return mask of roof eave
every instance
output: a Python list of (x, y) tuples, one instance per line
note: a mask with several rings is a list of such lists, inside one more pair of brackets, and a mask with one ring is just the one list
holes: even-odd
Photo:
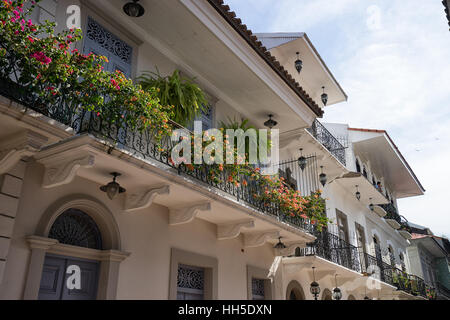
[(206, 0), (230, 25), (250, 46), (280, 77), (300, 98), (313, 112), (318, 117), (322, 117), (324, 113), (322, 109), (317, 104), (284, 68), (268, 50), (262, 44), (252, 32), (252, 31), (248, 29), (246, 25), (242, 23), (241, 19), (237, 18), (235, 13), (231, 11), (229, 6), (224, 4), (224, 0)]

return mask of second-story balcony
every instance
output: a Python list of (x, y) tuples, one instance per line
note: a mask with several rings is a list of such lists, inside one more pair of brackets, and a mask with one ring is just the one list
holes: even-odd
[(399, 215), (397, 208), (391, 203), (387, 203), (389, 204), (381, 204), (377, 206), (383, 209), (385, 213), (384, 218), (389, 225), (396, 230), (406, 239), (410, 239), (412, 238), (410, 225), (409, 227), (408, 222), (403, 216)]
[(346, 164), (346, 157), (345, 148), (333, 134), (322, 124), (317, 120), (315, 120), (310, 128), (306, 130), (313, 136), (337, 159), (345, 166)]
[[(168, 135), (158, 142), (155, 137), (157, 133), (150, 127), (143, 130), (133, 130), (124, 125), (107, 119), (76, 104), (68, 104), (66, 98), (70, 91), (56, 98), (41, 96), (27, 86), (19, 85), (17, 77), (20, 73), (20, 67), (13, 62), (0, 72), (0, 107), (3, 113), (15, 114), (19, 118), (31, 121), (38, 126), (44, 123), (56, 136), (44, 153), (45, 157), (35, 152), (37, 161), (45, 166), (46, 157), (56, 156), (60, 161), (66, 161), (74, 157), (81, 157), (76, 153), (78, 148), (92, 160), (93, 154), (102, 160), (95, 163), (95, 174), (91, 171), (85, 175), (93, 181), (103, 184), (105, 178), (103, 172), (122, 171), (128, 176), (128, 185), (146, 179), (154, 184), (150, 186), (153, 190), (161, 189), (161, 185), (168, 187), (180, 194), (175, 201), (167, 196), (157, 203), (173, 209), (174, 213), (192, 203), (193, 212), (211, 211), (211, 199), (218, 199), (233, 207), (234, 214), (223, 210), (219, 213), (207, 215), (205, 220), (218, 225), (227, 225), (234, 222), (242, 224), (244, 220), (255, 232), (250, 232), (248, 238), (252, 239), (262, 234), (272, 241), (282, 234), (292, 241), (310, 241), (315, 238), (312, 234), (313, 226), (309, 220), (286, 212), (276, 203), (260, 199), (267, 189), (247, 175), (239, 175), (240, 184), (228, 179), (234, 174), (225, 168), (212, 177), (212, 167), (207, 165), (196, 166), (176, 165), (171, 158), (171, 150), (175, 144)], [(145, 173), (135, 173), (136, 163), (139, 168), (152, 168)], [(175, 129), (180, 128), (176, 123), (168, 122)], [(174, 181), (180, 182), (178, 186), (173, 186)], [(124, 210), (136, 210), (130, 207)], [(145, 175), (152, 175), (151, 180)], [(207, 193), (211, 198), (205, 199)]]

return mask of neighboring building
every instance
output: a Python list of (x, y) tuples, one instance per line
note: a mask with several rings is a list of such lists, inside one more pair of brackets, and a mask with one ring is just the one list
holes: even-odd
[[(345, 299), (416, 299), (425, 297), (425, 282), (417, 277), (415, 291), (398, 280), (412, 272), (404, 261), (411, 233), (405, 218), (398, 214), (397, 199), (424, 194), (424, 189), (386, 131), (349, 128), (341, 124), (322, 124), (317, 120), (325, 111), (319, 106), (336, 104), (347, 100), (346, 95), (305, 33), (261, 34), (254, 36), (221, 0), (141, 0), (147, 12), (144, 18), (133, 19), (122, 12), (123, 1), (89, 0), (45, 0), (35, 12), (34, 21), (54, 19), (61, 29), (65, 24), (67, 6), (77, 4), (81, 7), (84, 42), (77, 44), (79, 51), (102, 53), (110, 58), (105, 68), (135, 77), (148, 70), (169, 74), (178, 69), (196, 80), (210, 98), (211, 110), (201, 121), (213, 126), (229, 118), (250, 119), (250, 125), (260, 128), (272, 113), (280, 131), (280, 173), (291, 187), (307, 195), (321, 187), (320, 174), (325, 173), (327, 179), (324, 189), (328, 217), (335, 223), (321, 233), (308, 222), (282, 216), (279, 211), (252, 200), (250, 187), (238, 188), (227, 183), (215, 184), (202, 172), (181, 172), (169, 160), (144, 133), (128, 132), (95, 121), (93, 115), (80, 118), (67, 114), (64, 105), (37, 107), (15, 89), (2, 85), (10, 79), (0, 79), (0, 263), (0, 299), (314, 299), (309, 286), (315, 279), (321, 287), (320, 298), (331, 299), (336, 279)], [(111, 172), (121, 173), (117, 180), (127, 191), (110, 200), (99, 188), (112, 180)], [(66, 287), (67, 270), (75, 266), (82, 270), (81, 290)], [(295, 67), (296, 59), (302, 59), (302, 68), (300, 75)], [(281, 240), (286, 248), (273, 248)]]
[(423, 278), (427, 284), (436, 288), (437, 299), (450, 300), (450, 262), (449, 258), (450, 248), (450, 243), (448, 239), (435, 236), (428, 228), (411, 223), (410, 224), (412, 231), (412, 237), (411, 244), (407, 249), (407, 254), (411, 272), (413, 274)]

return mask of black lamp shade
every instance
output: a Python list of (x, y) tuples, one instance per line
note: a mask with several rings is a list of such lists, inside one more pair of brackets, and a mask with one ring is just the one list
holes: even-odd
[(269, 120), (267, 120), (264, 124), (264, 126), (269, 127), (267, 128), (271, 129), (277, 125), (278, 123), (274, 120), (272, 119), (273, 115), (269, 115)]
[(305, 168), (307, 163), (307, 159), (303, 156), (300, 156), (298, 159), (298, 164), (301, 170), (303, 171)]
[(325, 107), (327, 105), (328, 99), (328, 95), (325, 93), (324, 93), (321, 95), (321, 99)]
[(327, 183), (327, 178), (326, 174), (322, 173), (319, 176), (319, 180), (323, 187), (324, 185), (325, 187), (326, 181)]
[(355, 195), (356, 195), (357, 200), (360, 200), (361, 198), (361, 194), (358, 190)]
[(109, 183), (106, 185), (100, 187), (100, 190), (106, 193), (109, 199), (112, 200), (113, 200), (116, 195), (122, 193), (126, 192), (126, 189), (120, 186), (119, 183), (116, 182), (116, 178), (121, 175), (117, 173), (112, 173), (110, 174), (114, 176), (113, 181)]
[(138, 0), (133, 0), (133, 2), (128, 2), (128, 3), (124, 5), (123, 9), (126, 14), (131, 17), (140, 17), (145, 14), (145, 10), (138, 2), (137, 4)]
[(285, 246), (284, 243), (281, 242), (281, 238), (280, 236), (279, 241), (274, 247), (276, 249), (284, 249), (286, 248), (286, 244)]
[(333, 291), (332, 295), (334, 300), (341, 300), (342, 296), (342, 292), (341, 292), (340, 288), (337, 287), (333, 289)]
[(320, 288), (319, 284), (315, 281), (313, 282), (312, 282), (310, 286), (310, 290), (311, 294), (316, 295), (320, 294), (321, 289)]
[(298, 73), (300, 73), (302, 69), (303, 65), (303, 64), (302, 60), (298, 59), (295, 62), (295, 67)]

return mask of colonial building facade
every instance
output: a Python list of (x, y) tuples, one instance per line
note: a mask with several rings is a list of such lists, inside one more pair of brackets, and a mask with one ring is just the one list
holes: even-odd
[[(407, 220), (397, 212), (397, 199), (422, 195), (424, 189), (386, 131), (352, 128), (344, 124), (323, 124), (316, 119), (323, 115), (324, 107), (345, 101), (347, 96), (305, 33), (253, 34), (221, 0), (202, 0), (138, 1), (145, 10), (145, 15), (136, 19), (123, 11), (125, 1), (87, 0), (44, 0), (33, 12), (32, 21), (54, 20), (59, 30), (65, 30), (70, 6), (78, 6), (84, 40), (76, 45), (77, 50), (106, 56), (105, 69), (135, 78), (145, 71), (157, 71), (165, 75), (177, 70), (195, 80), (208, 96), (210, 107), (202, 116), (203, 127), (213, 127), (228, 119), (249, 119), (251, 125), (262, 129), (270, 116), (280, 133), (280, 163), (274, 165), (290, 187), (306, 195), (322, 188), (326, 204), (326, 214), (333, 222), (323, 232), (307, 221), (281, 215), (277, 208), (256, 203), (251, 193), (263, 192), (250, 184), (237, 186), (227, 183), (212, 183), (202, 171), (190, 172), (174, 166), (168, 157), (143, 132), (132, 132), (103, 123), (90, 114), (69, 114), (63, 105), (38, 107), (2, 78), (0, 96), (0, 299), (314, 299), (426, 299), (432, 287), (410, 271), (405, 257), (411, 234)], [(118, 196), (110, 199), (102, 188), (113, 180), (123, 188)]]

